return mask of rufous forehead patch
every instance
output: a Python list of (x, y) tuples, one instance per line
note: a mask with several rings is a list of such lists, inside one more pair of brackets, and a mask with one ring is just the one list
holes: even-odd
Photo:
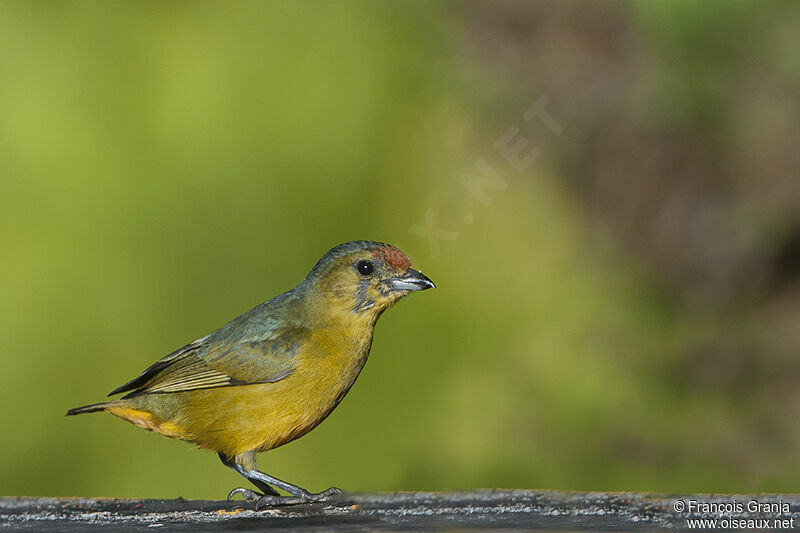
[(396, 269), (406, 269), (411, 267), (411, 262), (407, 256), (400, 250), (392, 246), (387, 245), (376, 249), (372, 252), (374, 256), (378, 257)]

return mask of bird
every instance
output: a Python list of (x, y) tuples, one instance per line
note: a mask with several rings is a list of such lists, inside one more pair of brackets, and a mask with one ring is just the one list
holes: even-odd
[(228, 500), (238, 494), (260, 506), (326, 501), (342, 491), (334, 486), (317, 494), (258, 470), (255, 454), (276, 448), (303, 436), (320, 424), (339, 404), (355, 382), (367, 360), (372, 343), (375, 324), (383, 312), (409, 293), (436, 287), (432, 280), (414, 268), (404, 252), (386, 243), (361, 240), (343, 243), (330, 249), (295, 287), (257, 306), (218, 329), (170, 353), (144, 370), (139, 376), (114, 389), (108, 396), (126, 393), (118, 399), (72, 408), (67, 416), (104, 411), (166, 437), (188, 441), (198, 447), (216, 452), (224, 465), (236, 471), (262, 492), (239, 487), (229, 492)]

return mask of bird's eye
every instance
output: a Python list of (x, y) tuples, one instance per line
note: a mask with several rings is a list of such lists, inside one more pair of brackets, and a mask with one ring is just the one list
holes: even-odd
[(372, 262), (367, 260), (361, 260), (356, 264), (356, 268), (359, 274), (366, 277), (372, 274), (374, 270), (374, 266)]

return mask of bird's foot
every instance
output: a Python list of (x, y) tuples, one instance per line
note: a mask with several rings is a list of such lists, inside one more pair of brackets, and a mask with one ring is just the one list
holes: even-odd
[(343, 493), (343, 491), (336, 487), (331, 487), (324, 491), (317, 493), (310, 493), (308, 501), (311, 502), (325, 502), (331, 500), (335, 496)]
[(257, 510), (267, 507), (289, 505), (304, 503), (311, 503), (324, 502), (329, 500), (334, 496), (342, 493), (343, 491), (335, 487), (332, 487), (324, 491), (317, 493), (313, 493), (304, 491), (298, 495), (282, 496), (265, 495), (258, 498), (255, 507)]
[(255, 501), (266, 496), (251, 489), (239, 487), (230, 491), (227, 497), (227, 501), (231, 501), (237, 494), (242, 496), (246, 501)]

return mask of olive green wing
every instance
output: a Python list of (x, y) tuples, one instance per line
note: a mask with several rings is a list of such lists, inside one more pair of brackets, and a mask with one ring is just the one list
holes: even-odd
[(148, 393), (168, 393), (229, 386), (276, 382), (290, 375), (296, 367), (296, 355), (302, 346), (307, 330), (296, 326), (271, 329), (259, 337), (235, 341), (228, 338), (219, 338), (213, 334), (195, 341), (166, 356), (152, 365), (136, 378), (112, 391), (109, 395), (127, 392), (126, 398)]

